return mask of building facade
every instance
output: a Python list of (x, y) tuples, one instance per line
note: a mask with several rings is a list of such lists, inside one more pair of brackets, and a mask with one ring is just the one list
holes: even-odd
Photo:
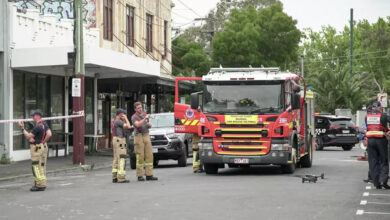
[[(86, 74), (85, 83), (85, 134), (90, 137), (103, 137), (97, 140), (99, 148), (110, 148), (110, 122), (117, 107), (127, 108), (130, 115), (134, 112), (132, 106), (135, 101), (142, 101), (149, 112), (163, 112), (172, 110), (171, 100), (174, 89), (171, 60), (171, 0), (84, 0), (82, 5), (84, 30), (84, 58)], [(6, 13), (2, 28), (9, 28), (4, 32), (0, 46), (0, 65), (2, 69), (1, 88), (4, 92), (1, 96), (0, 119), (12, 119), (29, 118), (33, 109), (41, 109), (45, 116), (64, 116), (72, 114), (71, 80), (74, 74), (73, 13), (73, 1), (69, 0), (15, 0), (4, 3), (3, 9)], [(0, 124), (0, 148), (7, 149), (8, 156), (15, 161), (29, 159), (28, 146), (17, 124)], [(48, 121), (54, 133), (53, 141), (66, 143), (72, 153), (72, 120), (67, 120)]]

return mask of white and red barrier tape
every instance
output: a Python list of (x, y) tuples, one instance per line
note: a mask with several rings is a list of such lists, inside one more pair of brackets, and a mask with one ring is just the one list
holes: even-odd
[[(73, 112), (73, 114), (72, 115), (64, 116), (60, 116), (50, 117), (42, 118), (42, 120), (46, 121), (53, 120), (68, 119), (73, 118), (84, 117), (84, 111), (79, 111), (81, 112)], [(31, 119), (20, 119), (4, 120), (0, 120), (0, 124), (3, 123), (12, 123), (25, 122), (29, 122), (33, 121), (32, 117)]]

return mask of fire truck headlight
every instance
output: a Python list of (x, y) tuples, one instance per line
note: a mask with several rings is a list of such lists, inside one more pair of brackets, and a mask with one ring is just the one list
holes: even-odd
[(271, 150), (276, 151), (285, 151), (289, 150), (289, 145), (287, 144), (271, 144)]
[(199, 143), (199, 149), (202, 150), (212, 150), (213, 148), (213, 143)]

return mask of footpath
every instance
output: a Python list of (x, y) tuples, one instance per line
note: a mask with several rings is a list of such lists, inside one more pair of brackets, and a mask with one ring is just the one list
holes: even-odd
[[(0, 164), (0, 181), (9, 181), (16, 180), (28, 177), (32, 177), (31, 164), (31, 160), (24, 160), (26, 161), (11, 162), (11, 164)], [(47, 165), (47, 175), (49, 176), (56, 173), (69, 172), (77, 170), (81, 170), (81, 166), (73, 163), (73, 158), (71, 154), (66, 157), (52, 157), (48, 158)], [(105, 151), (101, 152), (97, 152), (90, 154), (85, 154), (85, 165), (93, 165), (93, 169), (99, 169), (108, 168), (112, 166), (112, 151)]]

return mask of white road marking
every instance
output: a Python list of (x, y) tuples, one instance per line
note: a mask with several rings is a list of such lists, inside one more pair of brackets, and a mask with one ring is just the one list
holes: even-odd
[(390, 194), (371, 194), (369, 195), (376, 196), (390, 196)]
[(367, 204), (367, 200), (361, 200), (360, 205), (366, 205)]
[(60, 186), (66, 186), (74, 184), (72, 183), (63, 183), (65, 184), (60, 184)]
[(362, 210), (363, 212), (363, 214), (369, 214), (384, 215), (390, 215), (390, 213), (380, 212), (369, 212)]
[(371, 190), (373, 188), (370, 186), (366, 186), (366, 190)]
[(363, 197), (366, 197), (370, 195), (369, 192), (364, 192), (363, 195)]
[(363, 215), (364, 214), (364, 210), (357, 210), (356, 215)]
[(369, 204), (382, 205), (390, 205), (390, 203), (386, 203), (376, 202), (368, 202)]

